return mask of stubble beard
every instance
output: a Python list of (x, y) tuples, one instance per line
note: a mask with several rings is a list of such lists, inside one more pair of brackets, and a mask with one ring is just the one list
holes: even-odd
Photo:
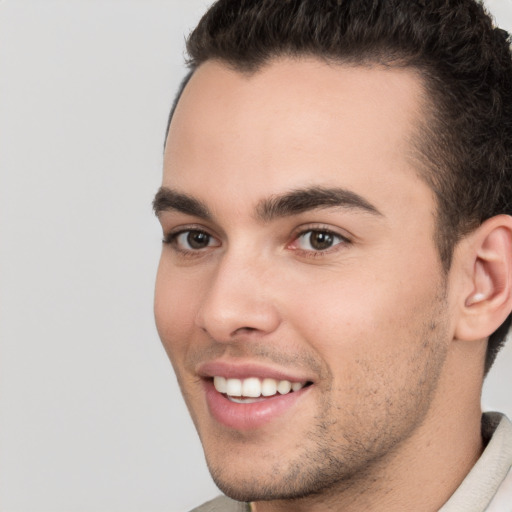
[[(301, 447), (294, 455), (288, 458), (275, 454), (267, 454), (266, 471), (251, 473), (252, 460), (245, 460), (248, 471), (236, 474), (214, 457), (210, 458), (206, 448), (207, 462), (213, 479), (221, 491), (237, 501), (245, 502), (314, 499), (327, 500), (347, 492), (354, 494), (360, 493), (371, 485), (380, 485), (388, 463), (424, 421), (433, 399), (447, 351), (445, 318), (443, 314), (444, 300), (440, 300), (439, 307), (420, 329), (421, 340), (418, 344), (418, 351), (412, 356), (410, 365), (400, 393), (391, 395), (385, 393), (377, 398), (372, 394), (361, 395), (355, 407), (349, 410), (343, 404), (336, 404), (331, 397), (323, 403), (321, 416), (317, 417), (309, 432), (304, 432)], [(371, 414), (375, 410), (379, 411), (379, 415)], [(370, 365), (366, 370), (373, 371)]]

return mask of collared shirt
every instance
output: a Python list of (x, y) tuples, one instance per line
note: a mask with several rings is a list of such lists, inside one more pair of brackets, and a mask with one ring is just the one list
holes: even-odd
[(464, 480), (445, 505), (438, 512), (512, 512), (512, 424), (504, 415), (497, 413), (485, 413), (482, 418), (482, 436), (487, 444), (481, 456)]
[[(472, 469), (451, 497), (441, 508), (438, 512), (512, 512), (512, 423), (501, 413), (484, 413), (482, 417), (482, 437), (486, 445), (482, 454)], [(250, 504), (233, 501), (226, 497), (219, 497), (193, 510), (192, 512), (250, 512)]]

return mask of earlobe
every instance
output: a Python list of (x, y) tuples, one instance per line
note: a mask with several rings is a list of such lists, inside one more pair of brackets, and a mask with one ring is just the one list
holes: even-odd
[(465, 276), (466, 285), (461, 288), (465, 291), (461, 299), (461, 308), (455, 335), (457, 339), (470, 341), (487, 338), (491, 334), (503, 323), (512, 310), (512, 217), (505, 215), (500, 215), (487, 220), (476, 230), (469, 237), (468, 243), (464, 245), (462, 257), (470, 270)]

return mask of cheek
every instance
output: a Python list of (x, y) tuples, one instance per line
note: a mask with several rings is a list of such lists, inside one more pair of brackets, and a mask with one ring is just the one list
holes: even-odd
[(193, 331), (197, 305), (197, 284), (195, 280), (188, 277), (178, 270), (174, 269), (162, 258), (158, 269), (155, 290), (154, 312), (157, 329), (161, 340), (174, 366), (177, 359), (182, 359), (188, 345), (187, 341)]
[(324, 400), (322, 420), (326, 425), (331, 417), (337, 417), (339, 430), (346, 439), (353, 433), (355, 444), (362, 432), (369, 429), (369, 421), (381, 431), (401, 422), (402, 417), (418, 418), (426, 411), (443, 364), (448, 337), (443, 320), (443, 303), (434, 276), (421, 287), (413, 280), (392, 287), (372, 276), (360, 275), (356, 278), (337, 279), (336, 285), (319, 287), (307, 300), (299, 299), (295, 306), (299, 314), (294, 317), (296, 328), (326, 366), (329, 377), (321, 383)]
[[(417, 350), (421, 351), (424, 338), (437, 314), (440, 301), (441, 285), (439, 269), (433, 264), (413, 264), (409, 261), (400, 261), (396, 257), (387, 261), (383, 258), (374, 266), (351, 265), (339, 272), (333, 272), (327, 279), (311, 279), (300, 284), (308, 293), (304, 295), (297, 294), (292, 285), (287, 287), (287, 316), (317, 353), (329, 366), (334, 374), (345, 380), (350, 379), (351, 375), (363, 372), (357, 363), (373, 360), (375, 365), (388, 368), (398, 367), (401, 360), (405, 365)], [(287, 282), (296, 284), (297, 280), (288, 279)], [(435, 258), (425, 260), (435, 262)]]

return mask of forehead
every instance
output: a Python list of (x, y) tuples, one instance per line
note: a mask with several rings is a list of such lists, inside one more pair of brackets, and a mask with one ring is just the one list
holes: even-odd
[(357, 193), (369, 194), (396, 191), (396, 187), (418, 189), (423, 195), (425, 186), (412, 165), (414, 149), (412, 141), (422, 117), (424, 92), (420, 78), (413, 70), (392, 68), (351, 66), (324, 62), (314, 58), (282, 58), (273, 61), (252, 74), (238, 72), (219, 62), (209, 61), (199, 66), (182, 95), (169, 130), (164, 163), (164, 185), (194, 194), (214, 197), (214, 192), (232, 195), (234, 201), (256, 202), (268, 195), (303, 186), (342, 186)]

